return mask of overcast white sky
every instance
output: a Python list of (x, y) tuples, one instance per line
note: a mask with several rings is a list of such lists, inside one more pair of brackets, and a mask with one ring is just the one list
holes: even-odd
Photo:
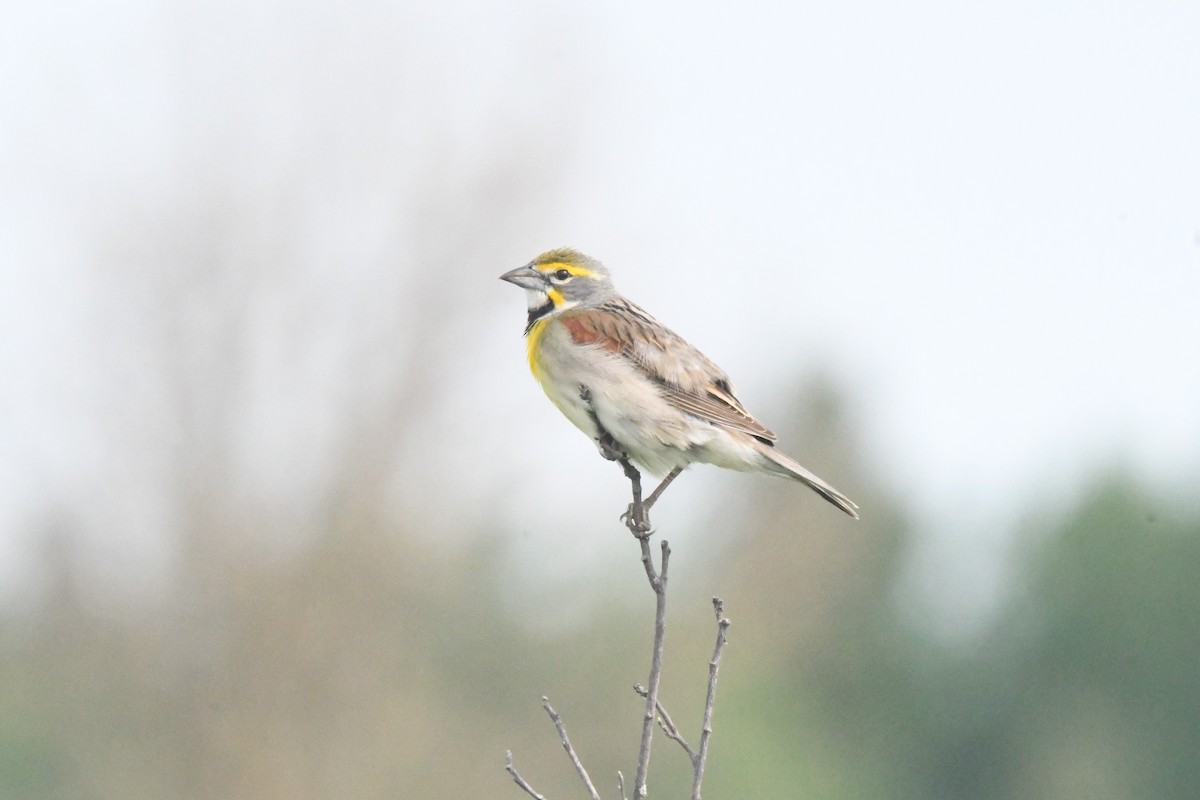
[[(1192, 494), (1200, 469), (1200, 8), (1196, 2), (821, 3), (600, 3), (578, 11), (566, 3), (343, 4), (127, 2), (104, 5), (7, 3), (0, 35), (0, 553), (17, 553), (40, 506), (93, 499), (105, 460), (100, 433), (79, 397), (124, 392), (90, 362), (104, 272), (93, 265), (99, 234), (124, 225), (122, 208), (187, 203), (188, 179), (237, 172), (239, 191), (285, 191), (299, 157), (313, 162), (325, 211), (304, 235), (309, 248), (344, 256), (305, 265), (315, 286), (376, 280), (355, 250), (418, 228), (416, 220), (371, 216), (372, 201), (399, 172), (376, 165), (442, 163), (449, 182), (512, 136), (545, 155), (544, 174), (527, 171), (548, 210), (482, 244), (451, 280), (478, 301), (482, 341), (468, 372), (490, 380), (508, 427), (472, 420), (460, 430), (487, 443), (478, 474), (503, 468), (496, 451), (526, 437), (550, 438), (565, 469), (595, 469), (593, 452), (565, 423), (546, 431), (550, 413), (526, 374), (518, 338), (524, 299), (494, 277), (551, 246), (572, 244), (609, 263), (620, 289), (712, 355), (732, 374), (747, 404), (779, 429), (785, 404), (771, 399), (780, 371), (825, 370), (846, 388), (861, 444), (875, 472), (911, 499), (918, 522), (947, 548), (966, 529), (985, 542), (1031, 501), (1054, 498), (1120, 457), (1171, 493)], [(544, 509), (526, 521), (534, 529), (592, 520), (591, 498), (577, 513)], [(328, 147), (305, 150), (297, 130), (328, 126)], [(976, 563), (992, 555), (993, 542), (974, 550)], [(513, 504), (537, 506), (537, 489)], [(356, 294), (330, 299), (354, 310)]]

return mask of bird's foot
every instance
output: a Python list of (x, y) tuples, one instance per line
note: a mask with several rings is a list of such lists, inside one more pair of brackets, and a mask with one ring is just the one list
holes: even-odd
[(629, 457), (616, 445), (615, 441), (606, 431), (601, 435), (595, 441), (600, 453), (606, 460), (619, 462)]
[(644, 508), (640, 509), (640, 513), (635, 512), (635, 506), (632, 502), (620, 517), (620, 521), (624, 523), (634, 536), (640, 539), (644, 538), (648, 538), (652, 535), (653, 530), (646, 516)]

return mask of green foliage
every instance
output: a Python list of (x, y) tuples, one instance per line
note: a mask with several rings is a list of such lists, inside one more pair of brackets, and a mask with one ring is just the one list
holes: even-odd
[[(484, 537), (456, 555), (415, 540), (399, 525), (368, 514), (355, 516), (292, 557), (267, 563), (211, 548), (153, 608), (96, 611), (85, 599), (98, 596), (84, 575), (51, 567), (62, 580), (45, 602), (6, 610), (0, 628), (0, 797), (93, 798), (520, 796), (502, 771), (504, 749), (513, 749), (522, 772), (550, 797), (578, 796), (577, 782), (537, 701), (549, 693), (600, 788), (611, 797), (616, 769), (632, 770), (642, 705), (628, 687), (645, 676), (651, 601), (605, 603), (568, 633), (546, 638), (524, 624), (505, 587), (503, 536)], [(1182, 798), (1194, 796), (1200, 747), (1200, 634), (1200, 523), (1118, 476), (1103, 481), (1058, 523), (1030, 524), (1013, 571), (1017, 581), (993, 625), (965, 643), (933, 642), (906, 624), (895, 590), (911, 534), (884, 498), (863, 505), (873, 511), (854, 532), (814, 512), (820, 501), (771, 483), (751, 490), (742, 533), (726, 538), (712, 573), (674, 586), (663, 697), (679, 724), (695, 738), (714, 627), (697, 585), (724, 595), (734, 622), (720, 685), (706, 796), (772, 798)], [(687, 762), (672, 743), (659, 739), (652, 764), (651, 796), (677, 796), (689, 782)], [(675, 564), (685, 565), (702, 540), (676, 537)], [(630, 544), (630, 570), (641, 570)]]
[[(733, 715), (739, 735), (755, 737), (757, 753), (743, 758), (736, 772), (715, 768), (712, 787), (725, 797), (749, 779), (745, 769), (779, 779), (757, 790), (755, 797), (1036, 798), (1189, 798), (1200, 783), (1200, 684), (1200, 635), (1196, 625), (1200, 603), (1200, 520), (1182, 517), (1119, 477), (1099, 482), (1091, 494), (1061, 525), (1029, 530), (1017, 573), (1022, 582), (989, 631), (968, 643), (932, 643), (906, 627), (881, 588), (886, 582), (871, 581), (822, 636), (775, 643), (786, 667), (759, 671), (741, 697), (724, 696), (725, 723)], [(796, 592), (777, 594), (777, 604), (788, 604)], [(791, 548), (785, 540), (772, 540), (772, 547)]]

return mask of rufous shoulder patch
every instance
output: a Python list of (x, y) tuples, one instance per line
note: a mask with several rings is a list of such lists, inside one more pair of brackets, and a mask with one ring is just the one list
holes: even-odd
[(575, 343), (583, 345), (597, 344), (615, 353), (621, 349), (621, 343), (617, 338), (607, 334), (596, 325), (595, 321), (584, 315), (571, 315), (562, 317), (562, 322)]

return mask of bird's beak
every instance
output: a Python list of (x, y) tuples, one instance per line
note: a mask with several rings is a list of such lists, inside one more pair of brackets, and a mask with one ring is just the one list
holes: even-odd
[(528, 290), (537, 291), (544, 291), (547, 284), (545, 276), (530, 264), (523, 266), (505, 273), (499, 278)]

